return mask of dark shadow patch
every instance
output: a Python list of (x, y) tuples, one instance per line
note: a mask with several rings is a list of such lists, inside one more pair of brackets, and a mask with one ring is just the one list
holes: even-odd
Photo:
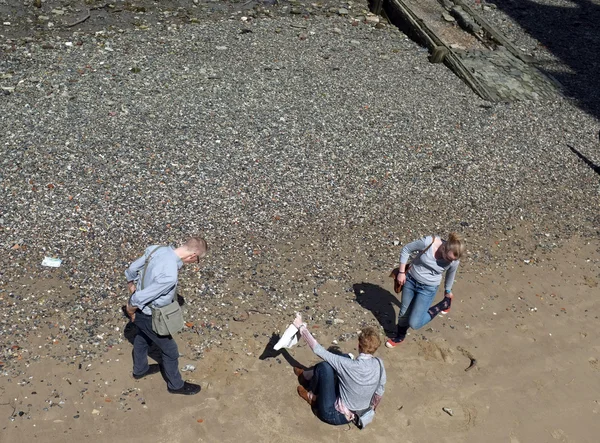
[(395, 335), (396, 331), (396, 314), (394, 309), (394, 305), (400, 307), (400, 301), (391, 293), (385, 289), (377, 285), (363, 282), (352, 285), (356, 297), (356, 301), (364, 308), (372, 312), (375, 317), (383, 328), (387, 334)]
[(562, 85), (564, 94), (575, 99), (580, 108), (600, 119), (600, 34), (597, 27), (600, 22), (600, 5), (589, 0), (572, 0), (561, 5), (545, 4), (530, 0), (494, 0), (496, 7), (509, 16), (543, 47), (565, 64), (573, 72), (555, 71), (552, 65), (537, 64), (538, 69), (553, 77)]
[(572, 152), (578, 157), (588, 166), (592, 169), (595, 173), (600, 174), (600, 166), (597, 165), (575, 148), (570, 145), (566, 144)]
[(293, 367), (298, 367), (302, 369), (307, 369), (307, 367), (301, 364), (289, 354), (289, 353), (286, 349), (274, 350), (273, 348), (275, 344), (279, 341), (280, 337), (278, 333), (273, 333), (263, 352), (259, 357), (259, 360), (265, 360), (269, 358), (273, 358), (281, 356), (285, 359), (288, 364)]

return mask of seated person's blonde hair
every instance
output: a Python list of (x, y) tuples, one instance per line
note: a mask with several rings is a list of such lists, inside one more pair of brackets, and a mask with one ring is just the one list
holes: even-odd
[(359, 352), (367, 354), (374, 354), (381, 345), (381, 339), (379, 334), (374, 327), (367, 327), (362, 329), (360, 333), (358, 338), (359, 344)]

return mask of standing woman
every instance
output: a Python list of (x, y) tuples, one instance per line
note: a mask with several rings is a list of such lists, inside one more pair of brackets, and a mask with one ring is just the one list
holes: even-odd
[[(455, 232), (449, 234), (447, 241), (435, 236), (427, 236), (403, 246), (400, 256), (400, 264), (395, 284), (402, 287), (401, 306), (398, 321), (397, 336), (387, 340), (386, 347), (393, 348), (405, 340), (408, 328), (419, 329), (429, 322), (440, 313), (444, 314), (449, 311), (453, 296), (452, 289), (460, 258), (465, 252), (464, 240)], [(431, 307), (444, 272), (446, 270), (444, 300)], [(410, 255), (415, 251), (422, 251), (417, 255), (407, 272), (406, 265)]]

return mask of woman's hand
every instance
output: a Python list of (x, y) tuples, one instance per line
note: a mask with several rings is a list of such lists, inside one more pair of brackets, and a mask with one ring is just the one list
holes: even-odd
[(296, 313), (296, 316), (293, 322), (293, 324), (298, 330), (303, 323), (302, 317), (300, 313)]
[(406, 281), (406, 275), (405, 273), (401, 273), (399, 272), (396, 278), (396, 279), (400, 285), (404, 285)]
[(136, 286), (134, 282), (128, 282), (128, 288), (130, 292), (130, 294), (133, 294), (136, 290)]

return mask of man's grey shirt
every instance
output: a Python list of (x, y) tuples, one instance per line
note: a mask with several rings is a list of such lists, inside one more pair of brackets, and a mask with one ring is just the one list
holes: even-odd
[[(155, 251), (159, 245), (154, 245), (147, 248), (144, 254), (132, 263), (125, 273), (128, 282), (136, 281), (136, 290), (130, 298), (130, 305), (134, 306), (141, 310), (145, 314), (151, 315), (151, 311), (150, 306), (157, 307), (165, 306), (173, 302), (176, 295), (176, 291), (178, 279), (178, 270), (182, 267), (183, 263), (181, 259), (175, 254), (173, 247), (169, 246), (161, 247)], [(152, 252), (144, 277), (144, 289), (142, 289), (142, 282), (141, 280), (146, 259)]]

